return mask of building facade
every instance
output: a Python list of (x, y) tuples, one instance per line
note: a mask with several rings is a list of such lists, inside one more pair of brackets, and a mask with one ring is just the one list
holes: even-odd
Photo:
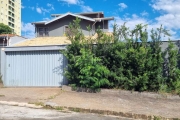
[[(77, 18), (81, 19), (80, 25), (82, 30), (82, 32), (85, 36), (86, 35), (94, 34), (97, 29), (101, 29), (103, 32), (107, 32), (109, 31), (108, 24), (110, 20), (114, 20), (114, 17), (104, 17), (104, 13), (102, 12), (90, 12), (88, 13), (73, 13), (57, 14), (53, 14), (50, 16), (54, 17), (54, 18), (48, 21), (43, 21), (35, 22), (31, 23), (35, 26), (35, 31), (36, 37), (53, 37), (64, 36), (69, 30), (69, 24), (71, 23)], [(91, 32), (87, 29), (88, 25), (91, 29)]]
[(14, 34), (16, 34), (20, 36), (21, 34), (21, 0), (0, 0), (0, 23), (2, 23), (9, 26), (13, 30)]

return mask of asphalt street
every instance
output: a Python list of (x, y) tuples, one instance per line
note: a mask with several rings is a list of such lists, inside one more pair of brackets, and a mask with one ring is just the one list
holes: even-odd
[(87, 114), (71, 112), (64, 112), (53, 110), (39, 109), (35, 109), (23, 107), (13, 106), (4, 105), (0, 105), (0, 120), (132, 120), (127, 118), (122, 118), (111, 116), (106, 116), (94, 114)]

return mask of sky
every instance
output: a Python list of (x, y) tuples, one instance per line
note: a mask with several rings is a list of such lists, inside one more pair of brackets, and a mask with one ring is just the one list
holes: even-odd
[[(28, 38), (32, 38), (35, 36), (34, 33), (34, 26), (30, 24), (33, 22), (40, 21), (47, 21), (51, 19), (51, 14), (62, 14), (68, 12), (74, 13), (85, 12), (92, 12), (103, 11), (105, 17), (114, 17), (116, 22), (119, 26), (124, 24), (126, 21), (126, 26), (132, 29), (138, 24), (148, 24), (148, 30), (149, 32), (152, 28), (155, 29), (160, 27), (160, 25), (163, 25), (163, 28), (167, 29), (171, 35), (170, 39), (174, 40), (178, 40), (180, 37), (180, 0), (22, 0), (22, 36), (24, 36)], [(114, 23), (114, 21), (110, 21), (109, 24), (110, 28), (109, 31), (112, 31), (112, 26)], [(163, 40), (167, 40), (169, 38), (165, 37), (161, 39)]]

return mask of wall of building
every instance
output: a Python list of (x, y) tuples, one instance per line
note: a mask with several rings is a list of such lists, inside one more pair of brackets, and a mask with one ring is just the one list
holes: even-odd
[[(36, 36), (39, 37), (37, 32), (39, 31), (37, 29), (42, 27), (45, 28), (45, 27), (48, 28), (49, 32), (49, 36), (53, 37), (60, 36), (66, 35), (65, 34), (65, 26), (67, 26), (75, 20), (76, 18), (72, 16), (69, 16), (65, 17), (49, 24), (47, 25), (36, 25)], [(87, 30), (87, 26), (90, 26), (92, 29), (93, 23), (95, 26), (93, 28), (96, 28), (97, 29), (99, 25), (101, 29), (105, 31), (103, 32), (108, 32), (108, 21), (104, 21), (104, 24), (103, 21), (99, 22), (92, 22), (87, 20), (81, 19), (80, 25), (82, 29), (82, 31), (84, 34), (85, 35), (89, 35), (89, 31)], [(91, 32), (94, 33), (94, 31)]]
[(8, 25), (8, 11), (7, 13), (8, 9), (8, 0), (0, 0), (0, 23), (2, 23)]
[(95, 26), (95, 27), (97, 30), (100, 26), (100, 29), (104, 31), (104, 32), (108, 32), (109, 28), (108, 30), (108, 20), (103, 20), (105, 21), (97, 22)]
[(22, 37), (16, 36), (12, 37), (9, 39), (9, 46), (12, 46), (17, 43), (22, 42), (28, 39)]
[(13, 30), (15, 34), (20, 35), (21, 35), (21, 0), (0, 0), (0, 23), (4, 23), (6, 25), (10, 26)]

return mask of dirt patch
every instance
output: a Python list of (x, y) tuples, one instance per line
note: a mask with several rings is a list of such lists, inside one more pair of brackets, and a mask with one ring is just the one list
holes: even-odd
[(3, 83), (0, 82), (0, 88), (4, 87), (3, 86)]
[(0, 95), (5, 95), (5, 97), (0, 97), (0, 100), (3, 101), (7, 101), (24, 102), (36, 102), (42, 100), (47, 100), (53, 98), (55, 98), (55, 96), (60, 94), (62, 92), (60, 88), (0, 88)]

